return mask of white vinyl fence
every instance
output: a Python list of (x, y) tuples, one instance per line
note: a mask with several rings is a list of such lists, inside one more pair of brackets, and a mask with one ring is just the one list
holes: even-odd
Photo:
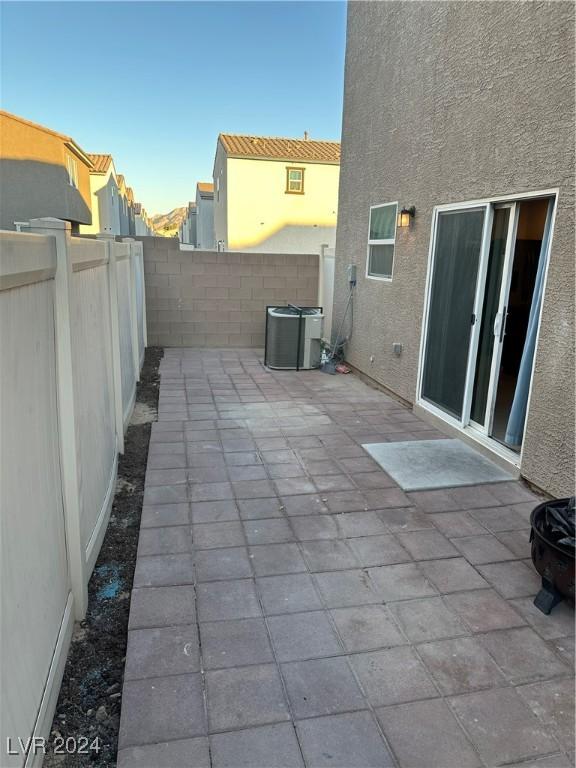
[(146, 342), (142, 244), (134, 241), (115, 242), (112, 238), (84, 239), (70, 236), (70, 224), (56, 219), (34, 219), (25, 233), (0, 231), (0, 559), (0, 766), (39, 765), (43, 750), (33, 750), (33, 737), (48, 737), (75, 618), (84, 618), (87, 600), (87, 585), (108, 523), (116, 481), (118, 453), (123, 451), (123, 435), (131, 414)]
[(330, 343), (332, 331), (332, 321), (334, 286), (335, 256), (335, 249), (327, 246), (321, 246), (319, 265), (319, 279), (318, 304), (323, 307), (324, 317), (323, 334), (324, 340)]

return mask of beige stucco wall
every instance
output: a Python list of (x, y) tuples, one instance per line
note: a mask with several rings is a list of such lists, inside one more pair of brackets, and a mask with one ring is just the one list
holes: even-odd
[(216, 245), (214, 226), (214, 201), (213, 196), (208, 196), (205, 194), (201, 194), (197, 187), (196, 194), (196, 244), (198, 248), (215, 249)]
[[(3, 113), (0, 116), (0, 229), (14, 229), (14, 221), (24, 221), (39, 217), (55, 217), (77, 223), (91, 223), (91, 204), (89, 168), (65, 143), (61, 136)], [(71, 155), (76, 161), (78, 173), (78, 189), (69, 184), (66, 162), (66, 155)]]
[[(227, 205), (227, 231), (224, 239), (226, 249), (282, 253), (319, 253), (322, 244), (334, 247), (338, 199), (339, 166), (326, 164), (228, 158), (222, 183), (223, 205)], [(286, 194), (286, 166), (304, 168), (304, 194)]]
[[(414, 402), (432, 213), (434, 205), (554, 188), (560, 191), (521, 470), (526, 479), (556, 495), (574, 492), (574, 11), (572, 3), (530, 3), (394, 2), (380, 3), (349, 3), (339, 212), (336, 248), (335, 326), (341, 316), (347, 292), (346, 265), (353, 261), (358, 267), (353, 334), (346, 353), (352, 364), (403, 398)], [(399, 200), (401, 205), (416, 205), (416, 217), (410, 230), (397, 230), (394, 276), (390, 284), (365, 279), (369, 206)], [(405, 345), (401, 358), (392, 354), (393, 341)]]
[(228, 226), (227, 217), (228, 205), (227, 182), (227, 159), (226, 154), (220, 142), (218, 140), (213, 172), (214, 194), (214, 237), (217, 248), (220, 241), (225, 248), (228, 241)]
[(265, 305), (293, 303), (311, 306), (317, 304), (318, 284), (318, 256), (302, 254), (270, 254), (204, 251), (197, 249), (180, 249), (177, 238), (143, 237), (144, 250), (148, 343), (166, 346), (225, 347), (262, 347), (264, 343)]
[(80, 234), (96, 234), (102, 232), (113, 234), (121, 234), (120, 221), (120, 202), (118, 186), (112, 164), (105, 174), (90, 174), (90, 181), (92, 216), (92, 224), (80, 226)]

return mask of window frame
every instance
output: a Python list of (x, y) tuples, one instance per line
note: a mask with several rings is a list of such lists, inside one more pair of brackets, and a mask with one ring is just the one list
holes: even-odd
[(67, 153), (66, 155), (67, 163), (68, 181), (69, 185), (78, 190), (78, 170), (77, 161), (71, 154)]
[[(399, 201), (391, 201), (370, 206), (369, 212), (367, 246), (366, 269), (365, 278), (382, 282), (392, 282), (394, 273), (395, 255), (395, 250)], [(394, 223), (394, 237), (385, 239), (370, 239), (370, 233), (372, 210), (390, 206), (395, 206)], [(370, 250), (373, 245), (393, 245), (392, 258), (392, 267), (390, 276), (383, 276), (370, 273)]]
[[(305, 195), (305, 172), (306, 168), (298, 166), (286, 166), (286, 183), (285, 194), (300, 195)], [(301, 171), (301, 189), (297, 191), (289, 189), (290, 183), (290, 171)]]

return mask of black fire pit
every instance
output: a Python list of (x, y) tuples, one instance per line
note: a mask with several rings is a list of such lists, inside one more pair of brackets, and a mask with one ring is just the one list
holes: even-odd
[(534, 605), (547, 615), (562, 599), (574, 604), (575, 594), (575, 515), (574, 496), (570, 499), (560, 499), (540, 504), (531, 513), (531, 531), (530, 535), (532, 559), (535, 567), (542, 579), (542, 588), (534, 600)]

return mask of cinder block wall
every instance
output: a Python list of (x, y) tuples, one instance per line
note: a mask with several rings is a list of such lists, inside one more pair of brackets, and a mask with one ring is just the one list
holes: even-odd
[(196, 250), (181, 250), (177, 238), (137, 237), (143, 243), (145, 274), (148, 344), (164, 346), (224, 347), (260, 347), (264, 345), (265, 305), (291, 303), (310, 306), (317, 304), (319, 259), (318, 255), (223, 252)]

